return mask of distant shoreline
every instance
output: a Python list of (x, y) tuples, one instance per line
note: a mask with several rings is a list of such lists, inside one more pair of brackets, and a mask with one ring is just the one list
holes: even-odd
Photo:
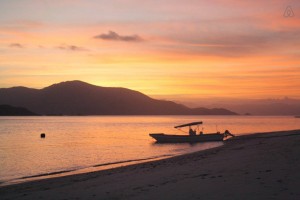
[[(289, 131), (283, 131), (253, 134), (249, 135), (241, 136), (226, 141), (224, 146), (189, 154), (177, 156), (170, 158), (122, 167), (100, 171), (48, 179), (41, 180), (8, 186), (0, 187), (0, 195), (7, 199), (37, 199), (42, 196), (43, 199), (66, 198), (74, 198), (85, 199), (93, 197), (104, 199), (118, 198), (135, 199), (149, 199), (162, 198), (163, 191), (174, 191), (168, 192), (164, 199), (173, 199), (182, 195), (189, 199), (196, 195), (197, 196), (208, 199), (212, 198), (219, 199), (223, 199), (230, 196), (235, 199), (239, 198), (254, 199), (261, 198), (266, 199), (271, 196), (280, 197), (283, 195), (287, 199), (299, 197), (300, 193), (297, 187), (300, 182), (300, 171), (299, 173), (300, 162), (298, 155), (300, 149), (299, 145), (300, 137), (300, 130), (293, 130)], [(222, 193), (214, 192), (215, 188), (222, 188)], [(232, 186), (236, 190), (231, 190)]]

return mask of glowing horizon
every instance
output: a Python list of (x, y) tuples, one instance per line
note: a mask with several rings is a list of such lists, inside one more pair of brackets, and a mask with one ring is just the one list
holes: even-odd
[[(179, 96), (196, 99), (202, 97), (255, 98), (277, 98), (287, 96), (291, 98), (300, 98), (300, 2), (293, 1), (271, 0), (261, 2), (225, 0), (201, 1), (188, 0), (184, 2), (177, 0), (154, 1), (120, 0), (109, 1), (103, 0), (64, 0), (57, 2), (46, 0), (12, 0), (0, 3), (0, 87), (24, 86), (35, 88), (42, 88), (55, 83), (70, 80), (81, 80), (95, 85), (111, 87), (124, 87), (139, 91), (151, 96)], [(293, 9), (294, 16), (283, 16), (288, 5)]]

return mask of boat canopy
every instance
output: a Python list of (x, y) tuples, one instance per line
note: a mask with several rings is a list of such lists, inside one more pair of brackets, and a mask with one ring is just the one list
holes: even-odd
[(201, 121), (197, 122), (194, 122), (180, 125), (174, 127), (174, 128), (178, 128), (190, 126), (198, 125), (204, 123)]

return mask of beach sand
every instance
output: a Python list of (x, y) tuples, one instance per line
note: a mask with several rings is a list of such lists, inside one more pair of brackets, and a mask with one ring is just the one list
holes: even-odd
[(300, 199), (300, 130), (293, 131), (285, 131), (236, 137), (236, 138), (226, 141), (224, 146), (204, 151), (172, 158), (101, 171), (36, 181), (1, 187), (0, 192), (1, 200), (10, 199), (138, 199), (231, 199), (281, 199), (288, 200), (295, 199)]

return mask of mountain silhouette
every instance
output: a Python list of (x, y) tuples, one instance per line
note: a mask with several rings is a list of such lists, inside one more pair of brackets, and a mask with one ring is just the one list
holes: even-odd
[(0, 105), (0, 116), (33, 116), (38, 115), (30, 111), (25, 108), (19, 107), (15, 107), (8, 105)]
[(175, 103), (171, 101), (157, 100), (149, 97), (139, 92), (125, 88), (103, 87), (93, 85), (80, 81), (66, 81), (41, 89), (33, 89), (24, 87), (0, 88), (0, 104), (8, 104), (14, 106), (24, 107), (36, 113), (43, 115), (235, 115), (236, 113), (220, 108), (209, 109), (205, 108), (196, 108), (192, 109), (180, 104)]

